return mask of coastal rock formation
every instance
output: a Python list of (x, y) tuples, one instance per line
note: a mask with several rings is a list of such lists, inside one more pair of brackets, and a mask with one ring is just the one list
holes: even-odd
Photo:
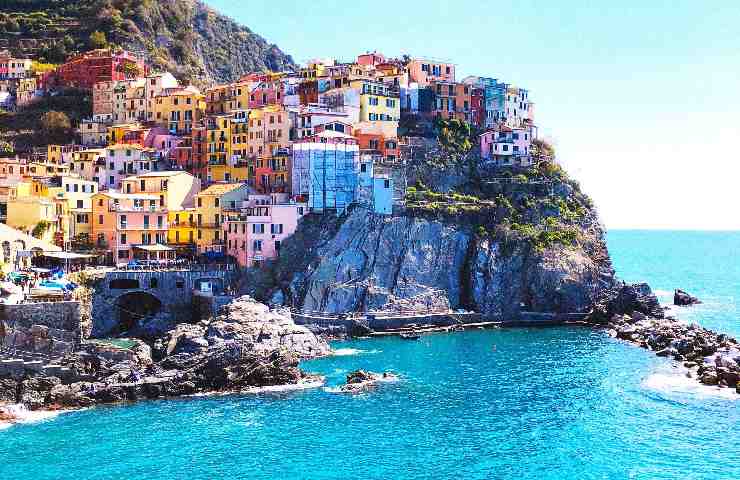
[(656, 310), (657, 300), (645, 283), (635, 285), (624, 285), (616, 291), (612, 292), (612, 298), (600, 305), (601, 309), (595, 309), (595, 318), (603, 320), (605, 311), (611, 315), (606, 323), (606, 327), (610, 335), (655, 352), (659, 356), (668, 357), (681, 362), (688, 368), (690, 376), (707, 385), (716, 385), (736, 389), (740, 394), (740, 346), (736, 339), (701, 327), (695, 324), (688, 324), (671, 317), (664, 316), (662, 310)]
[(329, 345), (305, 328), (294, 324), (288, 310), (272, 310), (248, 297), (241, 297), (226, 307), (217, 317), (194, 324), (180, 324), (153, 342), (153, 348), (139, 339), (124, 338), (113, 341), (91, 341), (83, 344), (84, 349), (64, 357), (60, 366), (69, 372), (64, 378), (40, 374), (14, 378), (0, 378), (0, 402), (24, 404), (29, 409), (79, 408), (97, 404), (167, 397), (214, 391), (236, 391), (257, 387), (316, 382), (318, 378), (301, 371), (298, 366), (300, 360), (330, 354)]
[(702, 302), (696, 297), (692, 296), (686, 292), (677, 288), (674, 293), (674, 297), (673, 301), (674, 305), (679, 306), (688, 306), (696, 304), (700, 304)]
[(376, 388), (379, 383), (384, 382), (395, 381), (398, 377), (394, 374), (387, 372), (381, 374), (362, 370), (357, 370), (347, 375), (346, 384), (341, 386), (339, 390), (342, 393), (357, 394)]

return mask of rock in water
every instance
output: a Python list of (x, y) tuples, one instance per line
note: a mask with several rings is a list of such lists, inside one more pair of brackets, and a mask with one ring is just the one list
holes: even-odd
[(376, 388), (378, 383), (385, 381), (392, 381), (398, 378), (396, 375), (389, 372), (386, 372), (382, 374), (361, 370), (357, 370), (348, 374), (346, 384), (340, 387), (340, 392), (355, 394), (364, 392)]
[(701, 301), (697, 298), (680, 289), (676, 289), (674, 293), (674, 305), (679, 306), (688, 306), (701, 303)]

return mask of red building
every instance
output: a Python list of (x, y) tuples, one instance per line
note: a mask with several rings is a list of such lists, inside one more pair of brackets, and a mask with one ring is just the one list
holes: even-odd
[(314, 103), (318, 103), (318, 82), (315, 80), (307, 80), (302, 82), (298, 86), (297, 91), (299, 96), (299, 100), (301, 105), (306, 105)]
[(148, 68), (140, 59), (128, 52), (113, 53), (110, 49), (103, 49), (86, 52), (71, 58), (65, 63), (57, 68), (55, 75), (55, 79), (58, 85), (92, 90), (94, 84), (100, 82), (106, 82), (123, 80), (127, 78), (142, 76), (148, 74)]
[(353, 135), (358, 141), (359, 147), (361, 152), (382, 156), (385, 161), (394, 162), (398, 159), (399, 151), (397, 138), (389, 135), (387, 131), (376, 125), (371, 123), (358, 126), (354, 131)]
[(249, 182), (255, 189), (258, 193), (266, 194), (271, 193), (290, 193), (291, 187), (291, 179), (292, 169), (291, 156), (288, 150), (279, 150), (274, 156), (266, 158), (256, 157), (249, 159), (250, 178)]
[(471, 124), (481, 129), (485, 127), (486, 114), (485, 107), (485, 91), (483, 88), (471, 87)]

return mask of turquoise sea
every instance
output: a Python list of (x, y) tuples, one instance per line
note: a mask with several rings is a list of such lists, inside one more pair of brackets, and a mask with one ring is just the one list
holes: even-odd
[[(729, 391), (696, 386), (667, 360), (607, 337), (604, 333), (586, 328), (545, 328), (492, 330), (430, 335), (415, 343), (392, 338), (336, 343), (345, 355), (305, 363), (304, 368), (327, 375), (330, 387), (341, 382), (348, 371), (359, 368), (396, 371), (402, 379), (361, 396), (342, 396), (327, 389), (144, 402), (131, 406), (102, 408), (59, 415), (52, 419), (0, 430), (0, 478), (24, 479), (280, 479), (285, 478), (318, 479), (534, 478), (539, 479), (740, 479), (740, 404)], [(705, 300), (702, 306), (675, 311), (680, 317), (739, 336), (740, 233), (616, 231), (609, 234), (609, 245), (618, 273), (628, 281), (646, 280), (668, 301), (674, 287), (684, 288)]]

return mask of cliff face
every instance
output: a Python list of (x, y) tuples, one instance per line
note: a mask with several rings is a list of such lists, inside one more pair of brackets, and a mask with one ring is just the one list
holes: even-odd
[[(406, 207), (392, 216), (379, 216), (359, 207), (350, 212), (328, 238), (318, 239), (304, 253), (303, 265), (297, 268), (295, 258), (280, 259), (271, 274), (275, 287), (264, 294), (274, 303), (288, 303), (307, 311), (338, 312), (419, 308), (445, 306), (473, 310), (488, 316), (510, 317), (520, 311), (559, 313), (587, 312), (603, 291), (614, 286), (616, 282), (596, 214), (588, 200), (559, 169), (550, 183), (544, 183), (542, 172), (528, 172), (527, 180), (510, 177), (495, 185), (479, 178), (474, 184), (457, 185), (465, 194), (444, 194), (415, 191), (406, 197)], [(431, 204), (420, 199), (436, 199)], [(300, 241), (305, 245), (305, 234)]]
[[(335, 312), (393, 309), (395, 303), (407, 306), (437, 306), (447, 301), (452, 308), (463, 308), (489, 315), (509, 316), (520, 310), (520, 303), (527, 311), (550, 312), (586, 312), (602, 288), (614, 281), (609, 266), (597, 261), (580, 248), (557, 246), (538, 254), (523, 243), (509, 252), (500, 242), (490, 238), (482, 238), (465, 226), (405, 216), (388, 218), (373, 215), (363, 209), (356, 209), (349, 216), (334, 237), (317, 251), (316, 264), (305, 273), (289, 283), (289, 297), (296, 299), (304, 310)], [(274, 299), (286, 298), (282, 290)]]

